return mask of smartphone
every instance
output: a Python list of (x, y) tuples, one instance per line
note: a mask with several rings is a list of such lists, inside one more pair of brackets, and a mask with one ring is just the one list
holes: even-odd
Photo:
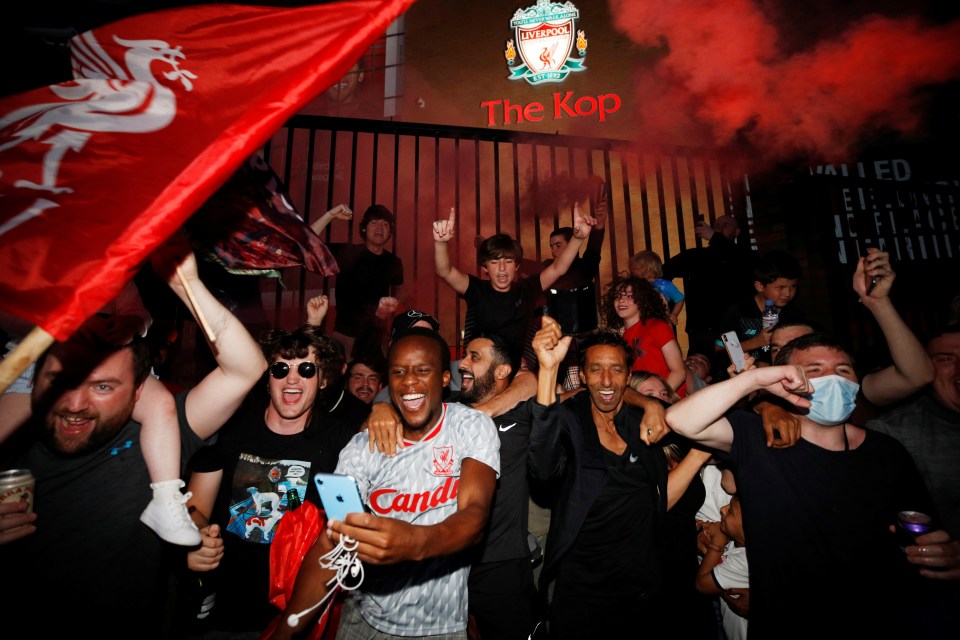
[(731, 331), (722, 334), (721, 339), (729, 357), (735, 368), (735, 372), (739, 373), (743, 371), (745, 367), (745, 356), (737, 335), (735, 331)]
[(324, 509), (328, 520), (334, 520), (343, 521), (348, 513), (364, 513), (364, 507), (356, 479), (349, 475), (322, 473), (314, 474), (314, 480)]

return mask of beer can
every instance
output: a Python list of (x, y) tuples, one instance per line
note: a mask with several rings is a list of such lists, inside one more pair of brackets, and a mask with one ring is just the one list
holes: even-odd
[(0, 471), (0, 503), (15, 502), (24, 501), (28, 503), (27, 513), (33, 512), (33, 505), (35, 482), (34, 476), (30, 470), (22, 469), (13, 469), (9, 470)]

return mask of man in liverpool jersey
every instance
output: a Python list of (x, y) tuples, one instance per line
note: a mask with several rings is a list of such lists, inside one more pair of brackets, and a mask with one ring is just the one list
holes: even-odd
[[(335, 472), (355, 477), (369, 513), (348, 515), (344, 522), (329, 522), (334, 537), (343, 534), (359, 542), (358, 557), (369, 567), (357, 598), (351, 598), (343, 608), (338, 637), (361, 638), (441, 635), (445, 638), (467, 638), (467, 581), (470, 559), (463, 551), (481, 539), (490, 511), (499, 465), (499, 441), (493, 421), (481, 412), (459, 404), (445, 404), (442, 400), (443, 387), (449, 383), (449, 348), (438, 332), (414, 327), (395, 340), (389, 350), (387, 376), (391, 399), (403, 422), (404, 447), (392, 458), (370, 450), (367, 431), (359, 433), (343, 450)], [(322, 534), (305, 558), (284, 616), (304, 612), (324, 596), (333, 573), (318, 566), (319, 557), (334, 547), (330, 537)], [(311, 618), (301, 617), (295, 627), (281, 625), (272, 637), (284, 638), (303, 629)]]

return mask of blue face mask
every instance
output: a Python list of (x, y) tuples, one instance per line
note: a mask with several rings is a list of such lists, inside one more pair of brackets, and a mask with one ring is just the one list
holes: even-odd
[(821, 425), (832, 426), (845, 423), (854, 410), (856, 397), (861, 385), (839, 375), (829, 375), (815, 378), (809, 380), (814, 389), (814, 393), (807, 398), (812, 402), (807, 417)]

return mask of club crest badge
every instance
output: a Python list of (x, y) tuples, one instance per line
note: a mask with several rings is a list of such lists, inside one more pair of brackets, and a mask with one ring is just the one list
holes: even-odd
[[(583, 63), (587, 48), (587, 40), (583, 31), (576, 29), (580, 11), (570, 2), (558, 3), (547, 0), (538, 0), (536, 5), (517, 10), (510, 22), (514, 37), (507, 41), (504, 53), (510, 73), (509, 80), (525, 80), (532, 85), (563, 82), (571, 72), (582, 71), (586, 69)], [(578, 57), (572, 56), (575, 48)]]
[(434, 475), (442, 476), (451, 475), (454, 471), (454, 460), (453, 447), (449, 445), (445, 446), (434, 447)]

